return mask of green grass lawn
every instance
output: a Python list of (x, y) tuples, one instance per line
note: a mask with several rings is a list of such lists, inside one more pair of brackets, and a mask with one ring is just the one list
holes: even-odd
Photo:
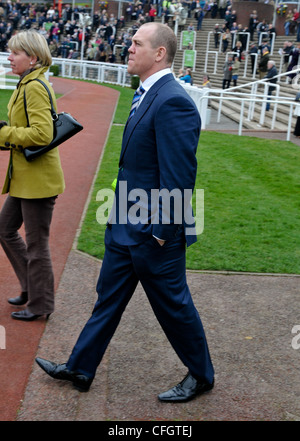
[[(300, 186), (299, 179), (300, 149), (292, 143), (208, 132), (202, 132), (198, 149), (198, 171), (196, 188), (204, 190), (204, 229), (196, 244), (188, 248), (187, 257), (187, 267), (191, 269), (289, 273), (300, 273)], [(103, 257), (104, 249), (103, 238), (105, 226), (97, 224), (96, 211), (100, 204), (96, 199), (97, 191), (103, 188), (109, 188), (117, 173), (119, 156), (123, 127), (113, 125), (106, 147), (99, 173), (97, 178), (86, 218), (83, 225), (78, 244), (79, 249), (99, 258)]]
[(0, 120), (8, 121), (7, 114), (7, 105), (11, 95), (13, 92), (13, 90), (8, 90), (0, 89)]
[[(7, 105), (11, 96), (13, 92), (13, 90), (10, 90), (0, 89), (0, 120), (8, 121), (7, 112)], [(56, 98), (58, 99), (61, 95), (62, 94), (56, 94)]]
[[(196, 189), (204, 189), (204, 229), (197, 243), (187, 249), (187, 267), (196, 270), (214, 270), (300, 274), (300, 182), (299, 178), (300, 148), (293, 143), (209, 132), (202, 131), (198, 149), (198, 169)], [(90, 202), (78, 241), (78, 249), (101, 259), (104, 253), (104, 225), (99, 225), (96, 220), (96, 212), (101, 203), (96, 200), (96, 194), (100, 189), (109, 188), (118, 171), (118, 163), (122, 139), (123, 125), (127, 118), (133, 93), (131, 89), (111, 86), (120, 91), (120, 98)], [(3, 113), (3, 94), (0, 90), (0, 108)], [(0, 112), (0, 119), (6, 119), (6, 115)]]
[[(209, 132), (204, 131), (201, 135), (198, 150), (198, 171), (196, 188), (204, 190), (205, 205), (204, 230), (198, 238), (198, 242), (187, 249), (187, 267), (196, 270), (217, 270), (274, 273), (300, 273), (300, 185), (299, 181), (300, 149), (293, 143)], [(117, 113), (106, 146), (101, 166), (78, 242), (78, 249), (99, 258), (103, 258), (104, 250), (103, 238), (105, 227), (96, 222), (96, 211), (101, 203), (96, 201), (96, 195), (99, 189), (109, 188), (118, 171), (118, 161), (122, 139), (123, 127), (116, 124), (125, 124), (133, 92), (129, 89), (120, 89), (121, 95)]]
[(300, 220), (300, 184), (299, 180), (300, 148), (291, 143), (207, 132), (203, 132), (200, 139), (198, 154), (199, 167), (196, 187), (205, 189), (205, 225), (203, 233), (195, 247), (188, 250), (188, 267), (195, 269), (290, 273), (300, 273), (300, 238), (299, 234)]

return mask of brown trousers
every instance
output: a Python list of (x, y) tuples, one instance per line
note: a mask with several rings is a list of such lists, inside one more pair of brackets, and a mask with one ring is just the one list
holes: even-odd
[[(27, 308), (31, 313), (40, 315), (52, 313), (54, 309), (54, 278), (49, 246), (49, 236), (51, 220), (56, 198), (54, 197), (39, 199), (25, 199), (8, 196), (4, 204), (0, 214), (0, 242), (13, 268), (20, 283), (22, 291), (27, 291), (28, 295), (28, 301)], [(25, 232), (25, 242), (18, 231), (24, 222)]]

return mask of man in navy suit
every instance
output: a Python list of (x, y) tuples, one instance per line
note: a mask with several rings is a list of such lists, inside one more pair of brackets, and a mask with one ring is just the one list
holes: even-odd
[[(171, 389), (158, 395), (159, 400), (179, 402), (189, 400), (213, 387), (214, 381), (214, 372), (202, 323), (193, 302), (186, 280), (185, 257), (186, 247), (198, 240), (187, 212), (191, 213), (190, 199), (187, 204), (185, 196), (193, 192), (197, 170), (196, 151), (200, 134), (201, 120), (194, 103), (175, 79), (170, 69), (176, 52), (177, 41), (172, 29), (160, 23), (147, 23), (140, 27), (134, 36), (129, 51), (128, 72), (139, 76), (142, 84), (141, 96), (135, 107), (135, 112), (128, 120), (124, 130), (114, 205), (105, 234), (106, 250), (97, 286), (98, 298), (91, 317), (83, 329), (66, 364), (57, 364), (41, 358), (36, 359), (38, 365), (53, 378), (71, 381), (79, 390), (88, 391), (106, 349), (120, 321), (122, 315), (140, 280), (158, 320), (168, 339), (182, 362), (188, 369), (186, 377)], [(166, 208), (164, 195), (176, 195), (168, 199), (169, 204)]]

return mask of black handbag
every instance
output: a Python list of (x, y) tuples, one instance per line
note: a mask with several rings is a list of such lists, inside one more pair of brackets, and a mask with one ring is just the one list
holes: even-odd
[[(74, 117), (68, 113), (64, 112), (60, 113), (56, 113), (54, 108), (53, 103), (52, 97), (48, 87), (44, 82), (38, 79), (32, 81), (38, 81), (44, 86), (48, 93), (50, 101), (51, 107), (51, 112), (53, 123), (53, 140), (49, 145), (45, 146), (35, 146), (23, 148), (23, 153), (27, 161), (31, 161), (54, 148), (61, 144), (76, 134), (84, 128)], [(27, 125), (29, 128), (29, 122), (26, 103), (25, 88), (24, 91), (24, 102), (25, 112), (27, 121)]]

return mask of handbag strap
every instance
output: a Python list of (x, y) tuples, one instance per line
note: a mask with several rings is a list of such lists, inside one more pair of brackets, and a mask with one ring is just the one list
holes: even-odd
[[(42, 84), (45, 88), (48, 94), (50, 102), (51, 107), (51, 111), (52, 119), (55, 120), (57, 119), (57, 114), (54, 108), (52, 97), (52, 96), (49, 89), (45, 83), (41, 80), (39, 79), (35, 79), (30, 81), (37, 81)], [(29, 120), (27, 110), (26, 98), (25, 89), (27, 88), (24, 88), (24, 108), (27, 121), (27, 127), (29, 127)]]

